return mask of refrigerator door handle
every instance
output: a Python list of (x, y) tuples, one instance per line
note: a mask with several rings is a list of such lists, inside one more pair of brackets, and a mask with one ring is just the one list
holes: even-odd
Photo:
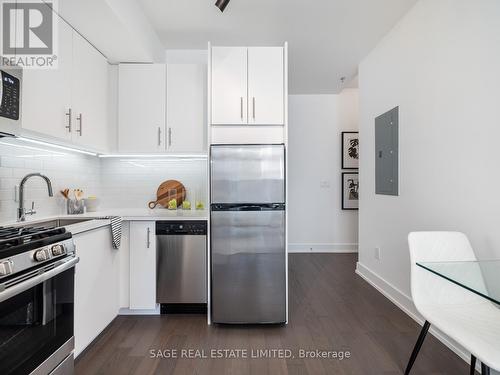
[(256, 205), (244, 205), (246, 206), (242, 206), (238, 207), (238, 211), (261, 211), (264, 209), (260, 206)]
[(253, 204), (218, 204), (216, 203), (211, 205), (211, 211), (274, 211), (281, 211), (285, 210), (285, 203), (275, 203)]

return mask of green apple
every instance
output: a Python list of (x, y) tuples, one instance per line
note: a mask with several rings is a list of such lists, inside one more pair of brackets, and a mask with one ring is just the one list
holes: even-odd
[(171, 199), (168, 203), (168, 208), (169, 210), (173, 210), (177, 209), (177, 199), (173, 198), (175, 199)]

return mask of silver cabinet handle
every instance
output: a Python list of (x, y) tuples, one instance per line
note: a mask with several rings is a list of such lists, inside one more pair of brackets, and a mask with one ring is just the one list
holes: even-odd
[(158, 146), (161, 146), (161, 127), (158, 127)]
[(69, 133), (73, 132), (72, 131), (72, 109), (70, 108), (67, 110), (69, 111), (64, 114), (67, 116), (68, 116), (68, 124), (64, 127), (67, 128)]
[(255, 121), (256, 106), (256, 101), (254, 96), (252, 101), (253, 103), (253, 118)]
[(76, 130), (77, 134), (78, 132), (81, 137), (83, 133), (83, 117), (81, 112), (76, 118), (79, 123), (79, 129)]
[(171, 146), (172, 144), (172, 130), (170, 126), (168, 129), (168, 145)]
[(240, 116), (243, 121), (243, 97), (240, 97)]
[(150, 233), (151, 231), (149, 227), (147, 229), (147, 242), (146, 244), (148, 249), (149, 249), (151, 244), (150, 239)]

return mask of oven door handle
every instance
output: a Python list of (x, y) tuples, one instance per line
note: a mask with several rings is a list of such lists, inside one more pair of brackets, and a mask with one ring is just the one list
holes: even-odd
[(31, 288), (61, 273), (75, 266), (79, 262), (79, 258), (75, 257), (52, 269), (45, 272), (41, 274), (28, 279), (18, 284), (12, 286), (0, 292), (0, 303)]

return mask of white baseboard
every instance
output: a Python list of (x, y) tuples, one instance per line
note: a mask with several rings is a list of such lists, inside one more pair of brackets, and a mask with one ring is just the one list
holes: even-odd
[[(355, 272), (403, 311), (422, 326), (425, 320), (417, 311), (410, 297), (401, 291), (393, 285), (365, 266), (358, 262)], [(436, 329), (431, 325), (429, 332), (456, 354), (469, 364), (470, 362), (470, 353), (463, 348), (440, 331)]]
[(339, 243), (326, 243), (328, 244), (320, 243), (289, 243), (288, 248), (289, 253), (358, 253), (358, 244), (352, 243), (345, 243), (347, 244)]
[(158, 304), (155, 309), (149, 310), (132, 310), (128, 308), (120, 308), (118, 314), (119, 315), (160, 315), (160, 307)]

